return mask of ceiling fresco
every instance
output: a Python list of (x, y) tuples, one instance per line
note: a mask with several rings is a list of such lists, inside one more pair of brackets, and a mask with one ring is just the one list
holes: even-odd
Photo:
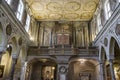
[(66, 20), (64, 21), (87, 21), (91, 19), (97, 7), (99, 0), (26, 0), (27, 5), (32, 16), (36, 18), (36, 19), (42, 21), (46, 21), (46, 20), (48, 21), (50, 20), (53, 21), (51, 20), (55, 21), (59, 20), (59, 21), (61, 20), (62, 21)]

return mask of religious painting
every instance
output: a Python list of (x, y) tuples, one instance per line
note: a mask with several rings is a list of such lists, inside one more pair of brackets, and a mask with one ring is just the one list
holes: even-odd
[(69, 34), (57, 34), (57, 45), (68, 44), (69, 44)]
[(3, 77), (4, 67), (3, 65), (0, 65), (0, 78), (2, 78)]

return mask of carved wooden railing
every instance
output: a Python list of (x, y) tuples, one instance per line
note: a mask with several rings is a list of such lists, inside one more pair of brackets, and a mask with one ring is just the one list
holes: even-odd
[(67, 56), (72, 55), (81, 55), (94, 56), (98, 56), (98, 51), (97, 47), (77, 47), (77, 48), (70, 46), (61, 46), (63, 45), (59, 46), (61, 45), (52, 47), (44, 46), (39, 47), (31, 46), (30, 46), (28, 50), (28, 56), (32, 56), (37, 55), (39, 56), (44, 55), (69, 55)]

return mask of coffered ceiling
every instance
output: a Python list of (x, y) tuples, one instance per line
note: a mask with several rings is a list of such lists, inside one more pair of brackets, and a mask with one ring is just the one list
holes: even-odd
[(91, 19), (97, 7), (99, 0), (26, 0), (27, 5), (31, 14), (34, 17), (38, 20), (43, 21), (50, 21), (48, 20), (53, 21), (61, 20), (65, 21), (63, 20), (68, 21), (87, 21)]

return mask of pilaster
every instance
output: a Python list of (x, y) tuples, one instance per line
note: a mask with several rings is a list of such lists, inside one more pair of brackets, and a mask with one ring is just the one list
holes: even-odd
[(111, 59), (109, 60), (110, 68), (111, 76), (112, 80), (116, 80), (115, 75), (113, 64), (113, 60)]
[(58, 75), (57, 73), (58, 77), (57, 76), (58, 79), (56, 80), (67, 80), (68, 68), (68, 64), (58, 64), (58, 70), (57, 71)]
[(20, 80), (25, 80), (25, 76), (27, 67), (27, 62), (23, 62), (21, 68), (21, 76)]
[(15, 69), (15, 66), (17, 62), (17, 58), (13, 57), (12, 58), (12, 62), (11, 66), (10, 77), (9, 75), (10, 78), (8, 79), (13, 80), (14, 73)]

